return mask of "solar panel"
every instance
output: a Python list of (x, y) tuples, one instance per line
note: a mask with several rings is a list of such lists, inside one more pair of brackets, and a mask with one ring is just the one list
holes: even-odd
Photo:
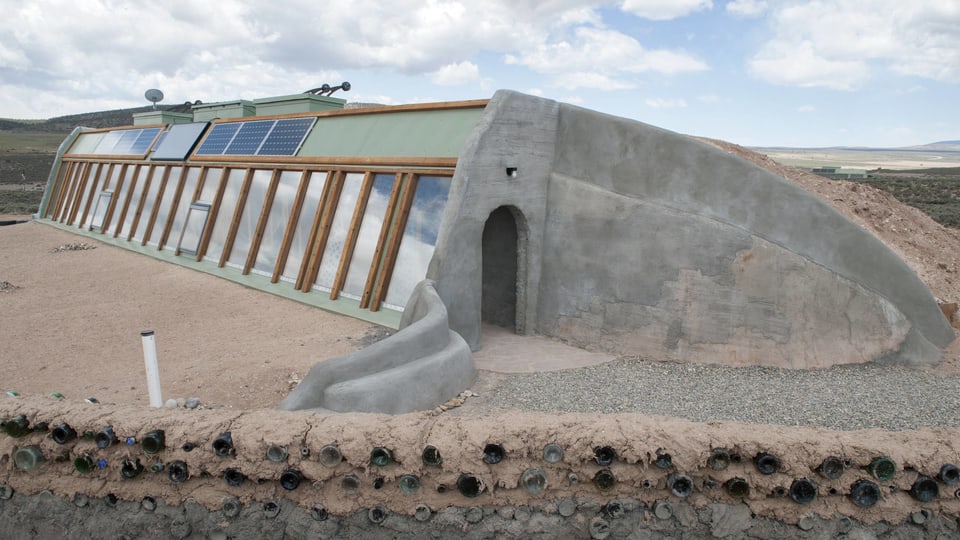
[(257, 151), (264, 139), (273, 127), (276, 122), (272, 120), (265, 120), (261, 121), (256, 121), (244, 122), (227, 148), (224, 153), (230, 155), (256, 155)]
[(115, 146), (107, 153), (112, 154), (129, 154), (131, 147), (136, 140), (142, 130), (125, 130), (120, 133), (120, 137)]
[(214, 125), (212, 129), (204, 141), (196, 151), (197, 155), (221, 155), (234, 137), (240, 127), (240, 123), (227, 123)]
[(151, 160), (185, 160), (208, 125), (205, 121), (196, 123), (178, 124), (171, 125), (168, 130), (161, 134), (161, 139), (156, 143), (154, 152), (151, 156)]
[(128, 153), (133, 154), (142, 154), (146, 153), (154, 139), (160, 131), (160, 128), (147, 128), (141, 130), (135, 141), (130, 146)]
[(294, 118), (278, 120), (256, 155), (295, 155), (307, 134), (315, 122), (315, 118)]

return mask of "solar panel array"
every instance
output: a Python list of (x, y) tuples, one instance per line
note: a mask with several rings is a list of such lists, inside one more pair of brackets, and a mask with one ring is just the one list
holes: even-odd
[(197, 150), (195, 155), (234, 155), (289, 156), (295, 155), (315, 122), (315, 118), (294, 118), (275, 120), (261, 120), (216, 124)]
[(93, 153), (100, 155), (141, 155), (146, 153), (162, 128), (144, 128), (142, 129), (116, 130), (108, 132), (102, 138)]

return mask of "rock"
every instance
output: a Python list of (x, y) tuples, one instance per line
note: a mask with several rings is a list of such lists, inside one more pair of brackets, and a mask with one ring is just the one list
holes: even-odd
[(569, 517), (576, 513), (577, 507), (576, 503), (570, 499), (564, 499), (559, 502), (558, 507), (558, 511), (561, 516), (565, 517)]
[(920, 511), (912, 513), (911, 517), (911, 521), (917, 525), (921, 525), (927, 521), (927, 517), (924, 512)]
[(877, 536), (872, 532), (868, 529), (862, 527), (858, 527), (849, 531), (846, 536), (847, 540), (877, 540)]
[(588, 527), (591, 538), (598, 540), (606, 539), (610, 534), (610, 524), (605, 520), (599, 517), (596, 517), (591, 520)]
[(798, 526), (801, 530), (808, 531), (814, 528), (815, 524), (816, 524), (815, 519), (809, 516), (803, 516), (798, 522)]
[(695, 526), (697, 524), (698, 520), (696, 512), (690, 504), (683, 502), (678, 502), (673, 504), (672, 510), (674, 516), (680, 524), (682, 526), (686, 528)]
[(176, 399), (171, 398), (166, 401), (164, 405), (167, 408), (177, 408), (178, 404)]
[(514, 507), (510, 506), (505, 506), (497, 508), (497, 514), (505, 520), (512, 520), (514, 516), (515, 512)]
[(188, 409), (195, 409), (199, 406), (200, 402), (200, 398), (196, 397), (190, 397), (185, 399), (184, 406)]
[(711, 534), (716, 538), (725, 538), (731, 536), (738, 536), (751, 527), (753, 520), (750, 509), (745, 505), (741, 504), (737, 505), (715, 504), (711, 504), (712, 516), (710, 525), (711, 527)]
[(468, 523), (475, 524), (480, 522), (483, 518), (483, 510), (478, 507), (472, 507), (467, 510), (465, 514), (465, 518)]

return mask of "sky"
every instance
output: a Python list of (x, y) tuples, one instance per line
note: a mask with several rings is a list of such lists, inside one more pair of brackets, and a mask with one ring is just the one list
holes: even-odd
[(685, 134), (717, 138), (744, 145), (808, 147), (835, 146), (901, 147), (960, 138), (960, 0), (343, 0), (327, 2), (312, 0), (166, 0), (159, 2), (113, 0), (0, 0), (0, 118), (41, 119), (83, 112), (148, 105), (143, 91), (156, 87), (165, 93), (163, 104), (228, 101), (295, 94), (323, 85), (350, 81), (352, 90), (334, 95), (352, 101), (394, 104), (490, 98), (497, 89), (510, 89), (641, 121)]

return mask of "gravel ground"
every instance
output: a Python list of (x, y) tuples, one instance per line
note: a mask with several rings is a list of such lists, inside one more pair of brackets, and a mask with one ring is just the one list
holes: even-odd
[(737, 368), (639, 360), (634, 358), (623, 358), (601, 365), (569, 370), (510, 375), (481, 371), (473, 390), (477, 395), (449, 413), (470, 415), (511, 410), (554, 412), (640, 413), (682, 418), (698, 422), (721, 420), (748, 423), (788, 425), (811, 425), (837, 430), (880, 429), (897, 431), (925, 427), (957, 427), (960, 423), (960, 377), (935, 375), (911, 368), (870, 365), (844, 366), (821, 370), (795, 370), (761, 367)]

